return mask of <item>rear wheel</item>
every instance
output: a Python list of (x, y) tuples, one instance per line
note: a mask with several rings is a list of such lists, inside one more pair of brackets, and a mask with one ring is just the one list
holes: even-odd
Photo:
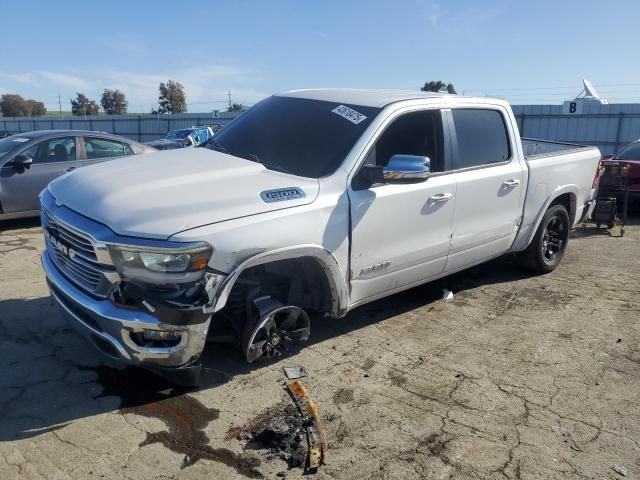
[(548, 273), (554, 270), (559, 264), (564, 254), (568, 240), (569, 235), (570, 223), (569, 216), (565, 207), (561, 205), (552, 205), (546, 212), (530, 245), (522, 254), (522, 262), (525, 267), (537, 273)]

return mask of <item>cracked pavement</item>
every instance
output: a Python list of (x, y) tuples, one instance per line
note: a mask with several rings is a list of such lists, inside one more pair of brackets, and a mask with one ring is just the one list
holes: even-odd
[[(636, 216), (623, 239), (590, 229), (575, 231), (562, 265), (549, 276), (529, 276), (505, 258), (359, 308), (343, 319), (313, 319), (310, 343), (301, 351), (272, 363), (246, 365), (232, 346), (208, 345), (204, 358), (203, 386), (191, 392), (173, 390), (149, 373), (106, 363), (60, 313), (49, 298), (38, 256), (43, 240), (34, 221), (11, 222), (0, 226), (0, 479), (156, 479), (273, 478), (284, 470), (289, 478), (303, 477), (300, 469), (287, 470), (285, 462), (227, 436), (227, 432), (288, 401), (281, 367), (303, 364), (309, 375), (303, 379), (324, 420), (329, 444), (328, 461), (315, 476), (320, 479), (622, 479), (613, 466), (624, 466), (628, 478), (640, 478), (640, 225)], [(455, 292), (453, 301), (440, 300), (443, 286)]]

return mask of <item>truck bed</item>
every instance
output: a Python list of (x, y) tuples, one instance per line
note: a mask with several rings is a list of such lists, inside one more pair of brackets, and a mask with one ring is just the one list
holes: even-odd
[(527, 188), (522, 219), (519, 230), (511, 250), (520, 251), (528, 245), (539, 223), (541, 218), (553, 199), (564, 194), (570, 194), (572, 198), (570, 216), (570, 221), (572, 225), (579, 221), (587, 202), (592, 200), (594, 191), (591, 187), (601, 155), (599, 149), (595, 147), (532, 139), (522, 138), (523, 150), (528, 169)]
[(564, 154), (574, 150), (590, 149), (595, 148), (590, 146), (561, 142), (528, 138), (521, 138), (524, 156), (526, 160), (532, 160), (539, 157), (560, 154)]

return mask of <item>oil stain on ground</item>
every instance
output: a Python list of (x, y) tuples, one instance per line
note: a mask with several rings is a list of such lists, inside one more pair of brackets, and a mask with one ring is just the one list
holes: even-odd
[(351, 388), (341, 388), (334, 394), (333, 398), (334, 404), (338, 405), (343, 404), (351, 403), (354, 399), (354, 390)]
[(225, 464), (248, 478), (264, 478), (256, 468), (262, 463), (256, 457), (238, 454), (226, 448), (214, 448), (209, 445), (209, 440), (204, 430), (207, 425), (219, 417), (219, 410), (206, 407), (197, 399), (187, 394), (186, 390), (173, 387), (146, 372), (133, 368), (122, 370), (101, 367), (95, 370), (98, 374), (98, 383), (102, 385), (104, 390), (101, 396), (118, 396), (121, 400), (121, 414), (129, 413), (162, 420), (168, 429), (146, 434), (146, 438), (140, 443), (140, 447), (158, 442), (173, 451), (184, 455), (181, 469), (191, 465), (201, 459), (205, 459)]

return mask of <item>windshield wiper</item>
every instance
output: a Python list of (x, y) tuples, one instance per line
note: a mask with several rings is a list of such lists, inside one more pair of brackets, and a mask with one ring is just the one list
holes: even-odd
[(215, 150), (219, 151), (223, 153), (230, 154), (231, 156), (231, 152), (225, 147), (216, 141), (212, 138), (211, 140), (206, 143), (209, 144), (213, 150)]
[(244, 154), (232, 152), (228, 149), (219, 143), (212, 139), (208, 143), (212, 149), (231, 155), (258, 163), (263, 165), (268, 168), (288, 174), (295, 175), (295, 174), (281, 165), (270, 162), (262, 161), (257, 155), (250, 153)]
[(263, 165), (268, 168), (284, 173), (295, 175), (295, 174), (286, 168), (278, 164), (261, 160), (257, 155), (250, 153), (246, 154), (242, 157)]

